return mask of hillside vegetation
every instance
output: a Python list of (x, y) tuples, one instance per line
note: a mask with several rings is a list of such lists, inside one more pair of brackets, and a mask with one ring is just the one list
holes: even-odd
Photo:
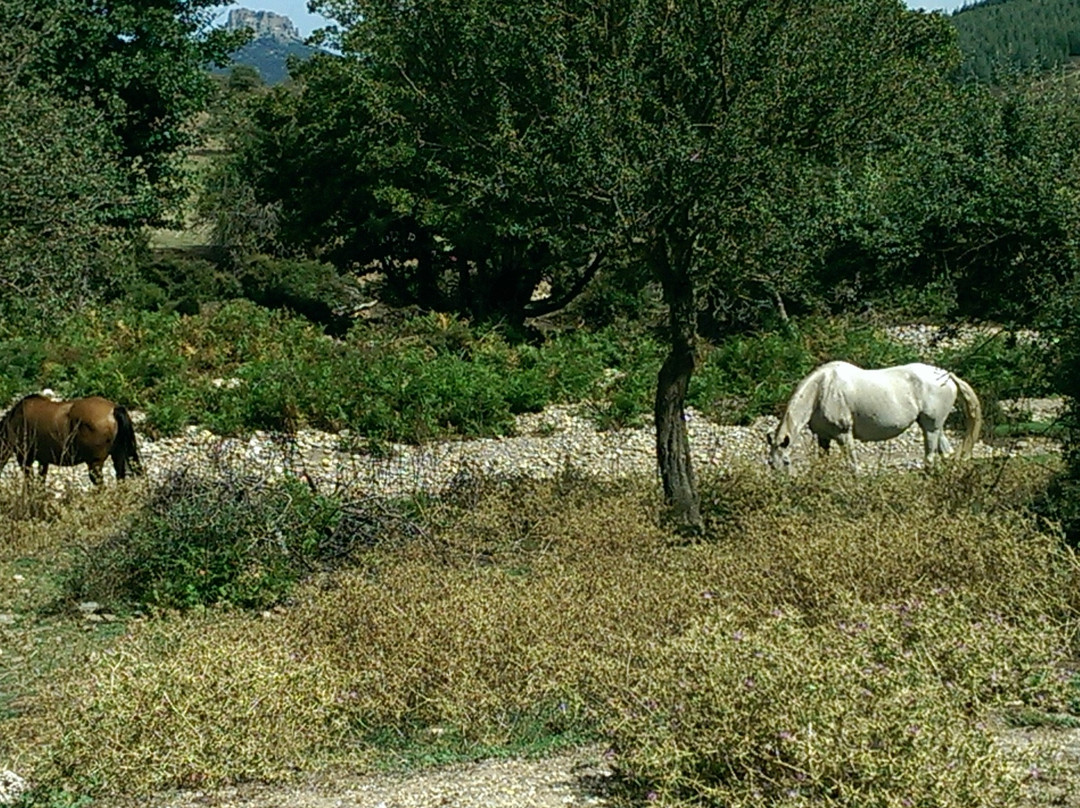
[(1064, 66), (1080, 55), (1080, 6), (1072, 0), (987, 0), (965, 7), (951, 17), (958, 31), (958, 41), (965, 58), (960, 73), (966, 78), (974, 77), (986, 81), (999, 81), (1019, 73), (1034, 73)]

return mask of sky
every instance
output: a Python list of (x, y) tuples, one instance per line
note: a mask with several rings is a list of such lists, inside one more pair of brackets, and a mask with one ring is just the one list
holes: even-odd
[[(302, 36), (307, 37), (315, 29), (329, 23), (326, 19), (307, 10), (307, 0), (239, 0), (232, 7), (245, 7), (254, 10), (272, 11), (289, 17), (298, 28)], [(905, 0), (908, 7), (929, 10), (939, 10), (952, 11), (964, 5), (964, 0)], [(220, 22), (224, 22), (228, 13), (228, 7), (222, 6), (220, 13)]]

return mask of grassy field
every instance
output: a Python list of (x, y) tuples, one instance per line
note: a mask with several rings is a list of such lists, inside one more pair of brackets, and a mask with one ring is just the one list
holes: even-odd
[[(1052, 528), (1028, 511), (1055, 467), (1013, 459), (951, 468), (930, 476), (914, 473), (855, 478), (826, 464), (794, 482), (745, 466), (702, 480), (708, 531), (690, 544), (661, 528), (656, 488), (650, 479), (613, 485), (571, 476), (545, 483), (523, 481), (482, 484), (447, 499), (372, 503), (355, 493), (327, 502), (240, 481), (209, 509), (216, 521), (185, 534), (169, 526), (197, 494), (189, 487), (152, 492), (133, 484), (28, 507), (17, 489), (0, 491), (0, 638), (0, 764), (29, 776), (43, 805), (73, 804), (85, 796), (139, 796), (161, 788), (293, 779), (300, 771), (366, 770), (514, 752), (531, 753), (598, 740), (612, 747), (626, 804), (823, 805), (1010, 805), (1021, 781), (991, 740), (994, 721), (1066, 714), (1077, 706), (1070, 672), (1077, 565)], [(223, 536), (231, 578), (195, 600), (168, 600), (217, 570), (211, 536)], [(278, 525), (291, 508), (323, 520), (313, 541), (284, 545)], [(150, 546), (166, 566), (170, 590), (154, 590), (152, 571), (136, 582), (130, 566)], [(238, 583), (270, 594), (254, 608), (214, 604), (214, 594)], [(304, 574), (283, 577), (278, 545)], [(76, 609), (87, 598), (100, 604), (93, 622)]]

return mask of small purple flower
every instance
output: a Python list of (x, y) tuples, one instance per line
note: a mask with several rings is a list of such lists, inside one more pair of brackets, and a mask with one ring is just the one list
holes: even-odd
[(784, 741), (790, 741), (794, 740), (794, 734), (787, 730), (781, 730), (778, 734), (778, 738)]
[(659, 797), (656, 791), (649, 791), (646, 796), (647, 801), (653, 802), (657, 801)]
[(741, 642), (745, 636), (743, 632), (737, 630), (732, 634), (732, 639), (737, 642)]

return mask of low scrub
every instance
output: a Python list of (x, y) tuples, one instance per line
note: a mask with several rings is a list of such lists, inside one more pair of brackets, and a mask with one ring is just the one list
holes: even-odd
[(803, 805), (861, 807), (870, 805), (1005, 806), (1016, 804), (1020, 785), (985, 727), (988, 708), (1021, 694), (1043, 707), (1053, 692), (1061, 702), (1065, 689), (1060, 682), (1034, 684), (1030, 677), (1063, 653), (1054, 632), (975, 608), (953, 593), (939, 590), (924, 598), (869, 604), (853, 599), (814, 613), (783, 609), (753, 622), (720, 611), (701, 619), (676, 638), (658, 648), (607, 719), (628, 787), (660, 805), (708, 804), (730, 806)]
[(103, 542), (87, 549), (68, 573), (67, 592), (70, 599), (97, 601), (116, 610), (144, 607), (178, 609), (227, 604), (248, 608), (265, 608), (283, 600), (300, 579), (332, 561), (337, 562), (348, 555), (359, 532), (346, 533), (352, 523), (345, 517), (346, 507), (340, 500), (319, 495), (293, 477), (270, 483), (232, 473), (212, 478), (180, 471), (170, 476), (120, 530)]
[(660, 527), (660, 504), (651, 481), (605, 484), (569, 475), (551, 482), (501, 481), (460, 489), (452, 498), (414, 502), (415, 529), (407, 538), (376, 530), (345, 567), (310, 575), (295, 588), (285, 607), (261, 614), (216, 608), (129, 623), (127, 635), (84, 663), (52, 677), (12, 726), (10, 758), (45, 792), (144, 794), (157, 788), (251, 779), (278, 780), (323, 767), (369, 768), (386, 762), (608, 738), (629, 800), (652, 798), (663, 804), (905, 805), (1004, 805), (1018, 784), (990, 747), (989, 721), (1013, 704), (1056, 711), (1068, 705), (1068, 683), (1058, 664), (1069, 646), (1076, 571), (1071, 553), (1024, 509), (1048, 474), (1033, 466), (970, 465), (930, 475), (903, 474), (858, 478), (823, 467), (810, 479), (780, 480), (750, 465), (702, 482), (711, 530), (689, 545)]

